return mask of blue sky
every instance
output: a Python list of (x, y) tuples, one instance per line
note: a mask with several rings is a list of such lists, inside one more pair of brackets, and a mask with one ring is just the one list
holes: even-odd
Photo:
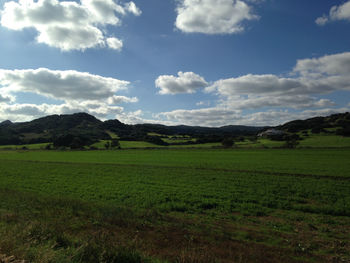
[(51, 114), (66, 114), (85, 111), (101, 119), (117, 119), (129, 123), (151, 122), (155, 123), (217, 126), (241, 124), (248, 125), (276, 125), (291, 120), (348, 111), (350, 107), (350, 1), (338, 0), (176, 0), (172, 1), (156, 0), (141, 1), (85, 0), (79, 1), (37, 0), (8, 1), (0, 0), (0, 120), (25, 121)]

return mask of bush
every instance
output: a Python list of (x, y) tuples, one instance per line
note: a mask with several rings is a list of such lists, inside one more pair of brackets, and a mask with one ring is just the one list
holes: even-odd
[(147, 142), (158, 145), (164, 146), (168, 146), (169, 144), (165, 142), (160, 138), (158, 137), (160, 136), (146, 136), (144, 140)]
[(292, 139), (291, 140), (287, 140), (284, 145), (285, 148), (293, 149), (297, 147), (296, 146), (300, 143), (296, 140)]
[(224, 140), (222, 142), (223, 147), (228, 148), (229, 148), (233, 147), (234, 143), (233, 139), (231, 138), (224, 138)]
[(110, 147), (113, 148), (119, 148), (120, 150), (121, 146), (120, 148), (120, 144), (119, 140), (115, 139), (112, 139), (111, 144), (110, 142)]
[(52, 144), (47, 144), (45, 147), (46, 150), (51, 150), (52, 148)]
[(69, 147), (72, 149), (79, 149), (84, 147), (85, 146), (91, 145), (94, 141), (91, 139), (87, 137), (79, 135), (76, 135), (68, 133), (69, 134), (62, 135), (58, 137), (53, 140), (53, 146), (56, 148), (65, 147)]
[(350, 126), (346, 126), (348, 127), (341, 128), (336, 130), (336, 134), (339, 135), (343, 136), (350, 137)]
[(108, 140), (104, 145), (104, 147), (108, 150), (110, 148), (111, 144)]

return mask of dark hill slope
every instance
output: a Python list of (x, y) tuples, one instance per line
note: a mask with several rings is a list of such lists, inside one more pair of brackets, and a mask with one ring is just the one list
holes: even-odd
[(289, 122), (277, 127), (279, 129), (294, 133), (305, 130), (312, 130), (312, 132), (317, 133), (324, 131), (328, 128), (332, 128), (338, 131), (339, 135), (343, 131), (344, 131), (350, 128), (350, 113), (348, 112), (346, 113), (335, 114), (325, 117), (316, 117), (304, 120), (297, 120)]
[(41, 133), (48, 130), (54, 130), (58, 132), (63, 131), (68, 131), (74, 129), (85, 129), (95, 127), (102, 123), (101, 121), (90, 115), (85, 113), (78, 113), (70, 115), (54, 115), (48, 116), (41, 118), (28, 122), (13, 124), (19, 132), (26, 133)]
[(236, 126), (227, 126), (219, 128), (198, 127), (186, 126), (182, 125), (178, 126), (168, 126), (157, 124), (146, 124), (128, 125), (123, 123), (118, 120), (110, 120), (103, 122), (86, 113), (78, 113), (69, 115), (51, 115), (28, 122), (14, 123), (7, 121), (0, 123), (0, 145), (51, 142), (56, 138), (69, 134), (76, 136), (87, 138), (92, 141), (102, 139), (110, 139), (108, 132), (113, 132), (118, 135), (121, 139), (128, 140), (142, 140), (151, 141), (158, 138), (150, 138), (150, 133), (155, 133), (165, 135), (180, 135), (180, 134), (193, 136), (198, 138), (207, 137), (219, 139), (226, 136), (252, 135), (262, 130), (262, 127)]
[(96, 140), (110, 137), (100, 127), (102, 122), (89, 114), (83, 113), (78, 113), (70, 115), (51, 115), (28, 122), (18, 123), (8, 123), (5, 125), (0, 125), (0, 145), (30, 143), (51, 142), (58, 137), (67, 134), (71, 134), (88, 137)]
[[(30, 143), (51, 142), (56, 138), (69, 134), (75, 136), (89, 139), (89, 141), (93, 141), (110, 138), (107, 132), (113, 132), (119, 136), (122, 140), (141, 140), (152, 141), (156, 138), (151, 138), (150, 133), (155, 133), (163, 135), (187, 135), (195, 137), (204, 142), (215, 141), (219, 141), (228, 136), (255, 135), (267, 127), (237, 126), (233, 125), (215, 128), (208, 127), (188, 126), (183, 125), (177, 126), (168, 126), (157, 124), (146, 124), (128, 125), (123, 123), (118, 120), (110, 120), (103, 122), (92, 116), (86, 113), (77, 113), (68, 115), (51, 115), (28, 122), (14, 123), (7, 121), (0, 123), (0, 145), (19, 144)], [(326, 117), (317, 117), (305, 120), (296, 120), (277, 127), (278, 128), (292, 133), (310, 129), (314, 132), (323, 131), (327, 128), (334, 128), (339, 135), (344, 135), (348, 134), (350, 126), (350, 113), (344, 113), (342, 114), (336, 114)]]

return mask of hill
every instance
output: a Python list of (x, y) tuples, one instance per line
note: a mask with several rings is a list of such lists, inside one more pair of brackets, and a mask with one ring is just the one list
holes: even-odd
[[(157, 124), (141, 124), (131, 125), (125, 124), (116, 119), (104, 121), (99, 120), (93, 116), (86, 113), (75, 113), (77, 114), (57, 115), (53, 115), (40, 118), (32, 121), (19, 123), (13, 123), (9, 121), (0, 122), (0, 145), (18, 145), (38, 143), (46, 143), (53, 142), (57, 140), (69, 141), (69, 145), (74, 140), (78, 140), (79, 144), (89, 145), (100, 140), (109, 140), (112, 138), (117, 138), (124, 141), (143, 141), (160, 145), (167, 145), (169, 142), (169, 138), (178, 138), (177, 143), (181, 144), (181, 139), (187, 138), (186, 143), (205, 143), (220, 142), (227, 137), (254, 136), (270, 127), (261, 127), (234, 125), (219, 127), (206, 127), (181, 125), (175, 126), (168, 126)], [(295, 120), (273, 128), (286, 132), (289, 135), (305, 134), (303, 135), (324, 133), (345, 136), (350, 136), (350, 113), (344, 113), (340, 114), (336, 114), (325, 117), (317, 117), (304, 120)]]
[(112, 133), (124, 140), (146, 141), (158, 144), (164, 143), (159, 137), (149, 134), (170, 135), (184, 135), (193, 136), (207, 142), (216, 141), (220, 141), (222, 137), (227, 136), (253, 135), (262, 130), (262, 127), (240, 126), (228, 126), (217, 128), (185, 126), (168, 126), (156, 124), (146, 124), (128, 125), (123, 123), (118, 120), (108, 120), (103, 122), (92, 116), (86, 113), (77, 113), (68, 115), (51, 115), (28, 122), (14, 123), (7, 121), (0, 123), (0, 145), (15, 145), (51, 142), (63, 136), (79, 137), (82, 140), (87, 140), (91, 143), (99, 140), (110, 139)]
[(335, 114), (325, 117), (316, 117), (304, 120), (296, 120), (289, 122), (277, 127), (278, 129), (283, 130), (287, 132), (294, 133), (310, 130), (313, 133), (318, 133), (323, 132), (334, 133), (338, 135), (350, 136), (350, 113), (349, 112), (345, 113)]

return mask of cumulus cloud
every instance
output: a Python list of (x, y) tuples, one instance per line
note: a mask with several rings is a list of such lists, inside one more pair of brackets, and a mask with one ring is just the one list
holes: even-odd
[[(336, 104), (332, 100), (325, 98), (318, 98), (323, 94), (327, 94), (338, 91), (350, 91), (350, 53), (346, 52), (341, 54), (328, 55), (316, 58), (298, 60), (295, 66), (287, 76), (280, 76), (271, 74), (259, 75), (250, 74), (233, 78), (221, 79), (214, 82), (205, 88), (206, 92), (218, 96), (217, 105), (212, 107), (188, 110), (180, 109), (168, 112), (163, 112), (157, 115), (156, 119), (174, 124), (200, 125), (207, 126), (221, 126), (229, 124), (254, 125), (277, 125), (295, 119), (304, 119), (317, 116), (324, 116), (339, 112), (344, 112), (349, 111), (349, 107), (341, 108), (335, 108)], [(261, 112), (247, 113), (246, 110), (255, 111), (259, 108)], [(205, 103), (198, 103), (197, 106), (201, 106)]]
[(123, 43), (120, 39), (116, 38), (108, 38), (107, 37), (106, 42), (109, 48), (117, 50), (121, 50), (123, 46)]
[(343, 53), (335, 54), (331, 55), (327, 55), (319, 58), (306, 59), (298, 60), (296, 65), (293, 71), (302, 75), (306, 77), (311, 77), (313, 76), (317, 78), (321, 77), (324, 75), (332, 76), (333, 75), (348, 75), (350, 71), (350, 52), (345, 52)]
[(46, 104), (5, 104), (0, 107), (0, 120), (5, 120), (9, 119), (15, 122), (18, 121), (28, 121), (37, 118), (49, 115), (58, 114), (72, 114), (78, 112), (86, 112), (95, 116), (98, 118), (103, 119), (112, 114), (118, 114), (124, 111), (123, 107), (117, 106), (113, 106), (102, 103), (94, 105), (94, 107), (91, 107), (92, 105), (88, 103), (82, 104), (73, 104), (65, 103), (60, 105)]
[(320, 26), (322, 26), (326, 24), (329, 20), (327, 16), (325, 15), (321, 16), (323, 17), (318, 17), (315, 21), (316, 24)]
[(1, 90), (12, 93), (21, 92), (30, 92), (57, 99), (69, 101), (99, 100), (113, 98), (116, 92), (127, 88), (130, 83), (127, 81), (120, 80), (113, 78), (109, 78), (82, 72), (71, 70), (64, 71), (54, 70), (43, 68), (38, 69), (18, 70), (6, 70), (0, 69), (0, 86), (2, 86)]
[(114, 96), (109, 98), (108, 101), (109, 104), (113, 104), (128, 103), (134, 103), (138, 102), (138, 98), (137, 97), (133, 97), (129, 98), (131, 97), (121, 96), (115, 96), (117, 95)]
[[(51, 70), (44, 68), (39, 69), (17, 70), (4, 70), (0, 69), (0, 118), (5, 119), (10, 118), (15, 121), (19, 120), (22, 121), (51, 114), (67, 114), (77, 112), (86, 112), (94, 115), (102, 119), (108, 116), (123, 112), (124, 109), (116, 104), (129, 103), (134, 103), (139, 100), (135, 97), (129, 97), (117, 95), (118, 92), (129, 88), (130, 83), (126, 81), (70, 70), (65, 71)], [(54, 99), (63, 101), (63, 104), (42, 104), (38, 105), (34, 104), (20, 104), (16, 103), (14, 95), (20, 92), (31, 93)]]
[(210, 108), (193, 110), (176, 110), (168, 112), (161, 112), (157, 117), (164, 120), (165, 124), (170, 122), (173, 125), (186, 124), (184, 125), (201, 126), (218, 127), (230, 124), (237, 125), (264, 126), (272, 126), (279, 125), (286, 122), (298, 119), (305, 119), (317, 116), (329, 116), (327, 115), (343, 112), (348, 112), (350, 109), (349, 107), (341, 108), (331, 108), (310, 110), (306, 110), (298, 112), (294, 112), (289, 110), (273, 110), (251, 113), (248, 114), (237, 110), (227, 108), (215, 107)]
[(221, 104), (232, 107), (242, 109), (254, 109), (264, 107), (283, 107), (296, 108), (321, 107), (334, 106), (334, 102), (327, 99), (318, 100), (314, 96), (333, 92), (341, 90), (350, 91), (350, 52), (340, 53), (341, 54), (328, 55), (318, 58), (306, 59), (298, 60), (293, 70), (290, 75), (294, 75), (294, 77), (285, 77), (271, 74), (259, 75), (250, 74), (234, 78), (224, 79), (216, 81), (204, 90), (207, 92), (217, 94), (221, 99)]
[(209, 108), (189, 110), (185, 110), (181, 109), (168, 112), (163, 112), (157, 115), (158, 118), (164, 118), (169, 121), (175, 124), (195, 125), (202, 126), (218, 126), (226, 124), (230, 122), (231, 123), (241, 118), (241, 111), (237, 110), (221, 108), (217, 107), (212, 107), (214, 108)]
[(324, 15), (320, 17), (319, 17), (315, 20), (316, 24), (322, 26), (331, 21), (345, 20), (350, 21), (350, 1), (348, 1), (343, 4), (338, 6), (333, 6), (330, 10), (328, 15)]
[(162, 75), (157, 78), (155, 82), (156, 87), (160, 89), (159, 93), (165, 95), (163, 94), (168, 94), (191, 93), (195, 93), (198, 89), (206, 87), (208, 84), (204, 79), (204, 78), (192, 72), (183, 72), (179, 71), (177, 77), (172, 75)]
[(125, 4), (125, 9), (129, 12), (137, 16), (141, 15), (142, 11), (138, 8), (134, 2), (129, 2)]
[(196, 103), (196, 106), (209, 106), (210, 105), (210, 101), (200, 101)]
[(313, 97), (302, 95), (296, 95), (294, 96), (251, 96), (244, 98), (245, 97), (230, 98), (221, 102), (221, 105), (225, 105), (225, 106), (237, 109), (256, 109), (276, 107), (291, 108), (295, 109), (312, 108), (318, 108), (335, 106), (336, 104), (332, 101), (328, 99), (318, 99)]
[(6, 2), (1, 13), (1, 25), (9, 29), (16, 30), (22, 30), (26, 28), (33, 28), (38, 32), (37, 41), (65, 51), (74, 50), (84, 50), (88, 48), (108, 46), (110, 48), (120, 50), (122, 46), (121, 40), (107, 37), (103, 32), (102, 28), (108, 25), (117, 26), (121, 24), (121, 17), (129, 13), (140, 16), (141, 12), (133, 2), (128, 2), (123, 6), (116, 3), (112, 0), (81, 0), (80, 3), (72, 1), (44, 0), (26, 0), (17, 2), (14, 1)]
[(258, 17), (252, 13), (252, 9), (246, 2), (239, 0), (180, 0), (176, 10), (177, 12), (177, 16), (175, 26), (182, 31), (188, 33), (220, 34), (230, 34), (242, 32), (244, 29), (243, 21), (248, 20), (257, 19)]
[(4, 94), (0, 94), (0, 103), (11, 102), (12, 102), (16, 99), (15, 98), (14, 96), (9, 94), (3, 93)]

